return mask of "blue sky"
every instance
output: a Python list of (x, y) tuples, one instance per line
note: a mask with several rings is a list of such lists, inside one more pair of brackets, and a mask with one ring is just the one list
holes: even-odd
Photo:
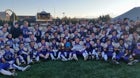
[(36, 13), (41, 11), (44, 10), (51, 13), (54, 17), (61, 17), (64, 15), (61, 13), (65, 12), (65, 16), (72, 17), (97, 17), (101, 15), (109, 14), (113, 17), (114, 17), (123, 13), (133, 8), (133, 7), (137, 7), (140, 6), (140, 0), (0, 0), (0, 11), (5, 11), (3, 10), (9, 9), (13, 10), (17, 15), (36, 15)]

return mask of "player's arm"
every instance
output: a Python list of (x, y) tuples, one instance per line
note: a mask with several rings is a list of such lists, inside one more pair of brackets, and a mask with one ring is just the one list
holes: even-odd
[(2, 62), (5, 63), (6, 61), (2, 56)]

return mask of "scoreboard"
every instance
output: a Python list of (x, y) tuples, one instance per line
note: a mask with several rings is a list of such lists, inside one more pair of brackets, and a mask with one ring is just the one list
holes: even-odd
[(44, 11), (43, 11), (39, 13), (37, 13), (36, 20), (37, 21), (52, 21), (52, 19), (51, 14)]

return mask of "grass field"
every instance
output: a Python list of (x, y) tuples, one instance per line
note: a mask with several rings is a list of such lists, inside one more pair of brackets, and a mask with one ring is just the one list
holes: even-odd
[[(109, 63), (101, 61), (84, 61), (81, 59), (78, 61), (70, 61), (66, 62), (56, 61), (49, 61), (37, 63), (32, 65), (31, 67), (28, 71), (20, 72), (22, 71), (17, 72), (18, 74), (18, 76), (14, 78), (140, 78), (140, 63), (135, 64), (137, 65), (129, 66), (124, 63), (119, 64), (121, 65), (116, 65)], [(12, 77), (0, 75), (0, 78), (10, 78)]]

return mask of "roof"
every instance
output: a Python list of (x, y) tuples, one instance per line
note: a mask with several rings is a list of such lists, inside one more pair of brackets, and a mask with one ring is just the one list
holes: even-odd
[(40, 11), (42, 12), (38, 12), (37, 15), (40, 14), (51, 14), (46, 12), (46, 11)]
[(43, 11), (39, 14), (47, 14), (47, 12), (45, 11)]
[(128, 18), (128, 19), (136, 21), (134, 20), (138, 20), (136, 19), (140, 18), (140, 7), (137, 7), (133, 8), (126, 12), (114, 18), (115, 20), (120, 19)]

